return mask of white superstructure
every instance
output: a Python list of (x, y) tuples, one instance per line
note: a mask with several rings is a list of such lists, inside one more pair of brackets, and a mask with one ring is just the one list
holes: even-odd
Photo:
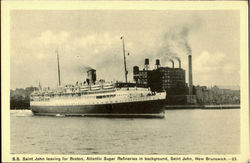
[(92, 105), (118, 103), (126, 103), (131, 102), (146, 101), (164, 99), (166, 98), (166, 94), (165, 92), (159, 93), (152, 93), (149, 89), (145, 88), (114, 88), (110, 90), (103, 90), (105, 89), (100, 90), (101, 88), (97, 91), (96, 88), (100, 88), (98, 87), (94, 87), (95, 88), (94, 90), (92, 89), (86, 92), (81, 92), (76, 91), (72, 92), (67, 91), (59, 93), (55, 92), (56, 93), (46, 93), (38, 95), (37, 96), (35, 92), (31, 97), (32, 98), (31, 102), (31, 106), (40, 105), (46, 106), (50, 106), (83, 105)]

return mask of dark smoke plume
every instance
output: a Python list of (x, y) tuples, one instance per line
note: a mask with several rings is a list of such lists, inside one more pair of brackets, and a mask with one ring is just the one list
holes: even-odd
[(192, 55), (192, 52), (191, 47), (189, 43), (189, 38), (190, 32), (195, 30), (199, 28), (202, 24), (202, 23), (201, 19), (196, 19), (194, 20), (188, 24), (180, 25), (175, 26), (169, 29), (164, 35), (162, 40), (160, 49), (157, 54), (157, 58), (158, 57), (162, 58), (163, 62), (165, 62), (170, 58), (174, 58), (182, 54)]
[(190, 30), (188, 27), (180, 27), (182, 28), (178, 28), (172, 29), (166, 33), (165, 34), (163, 41), (163, 49), (161, 49), (161, 52), (163, 52), (171, 57), (173, 57), (177, 54), (181, 52), (183, 52), (187, 54), (187, 55), (191, 54), (191, 48), (188, 42), (188, 38)]
[(80, 75), (85, 75), (88, 73), (86, 72), (93, 69), (93, 68), (89, 66), (81, 65), (75, 65), (74, 68), (75, 66), (74, 71), (76, 72)]
[(174, 57), (179, 63), (179, 68), (181, 68), (181, 61), (179, 57)]
[(179, 57), (174, 57), (179, 63), (181, 61)]
[(94, 68), (89, 67), (91, 66), (80, 65), (78, 68), (80, 72), (86, 72), (93, 69)]

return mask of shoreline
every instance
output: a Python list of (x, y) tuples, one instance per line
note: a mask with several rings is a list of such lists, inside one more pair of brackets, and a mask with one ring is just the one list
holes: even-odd
[(240, 109), (240, 104), (225, 104), (223, 105), (167, 105), (166, 104), (165, 109), (170, 109), (168, 110), (172, 109), (174, 110), (175, 109)]

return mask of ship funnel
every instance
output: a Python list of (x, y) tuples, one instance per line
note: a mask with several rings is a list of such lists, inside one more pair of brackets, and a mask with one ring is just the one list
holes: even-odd
[(149, 59), (147, 58), (146, 57), (144, 66), (145, 70), (149, 70)]
[(133, 69), (133, 76), (134, 82), (135, 80), (137, 84), (138, 82), (139, 68), (138, 66), (134, 66)]
[(133, 68), (133, 72), (134, 74), (138, 74), (139, 72), (139, 67), (138, 66), (134, 66)]
[(158, 59), (156, 59), (156, 66), (155, 64), (156, 68), (157, 70), (160, 66), (160, 60)]
[(89, 82), (89, 84), (94, 84), (96, 80), (96, 70), (95, 69), (91, 69), (87, 71), (88, 78)]

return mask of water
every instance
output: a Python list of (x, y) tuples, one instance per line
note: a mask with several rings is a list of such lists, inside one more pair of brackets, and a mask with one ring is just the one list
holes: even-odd
[(240, 154), (240, 109), (218, 110), (205, 110), (195, 109), (193, 110), (167, 110), (165, 119), (147, 119), (125, 118), (104, 118), (70, 117), (59, 117), (33, 116), (30, 111), (11, 111), (11, 153), (18, 154), (109, 154), (177, 154), (234, 154)]

